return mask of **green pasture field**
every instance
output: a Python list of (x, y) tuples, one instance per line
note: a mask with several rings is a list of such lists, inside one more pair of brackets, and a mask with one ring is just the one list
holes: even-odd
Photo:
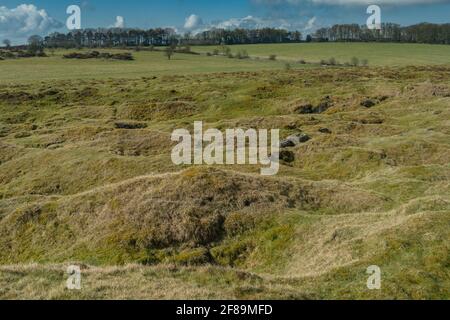
[[(274, 70), (281, 70), (286, 68), (286, 63), (290, 63), (289, 68), (300, 69), (318, 67), (321, 60), (327, 61), (332, 58), (336, 59), (339, 64), (349, 63), (354, 56), (361, 61), (366, 59), (370, 66), (386, 66), (431, 65), (450, 65), (450, 46), (438, 45), (410, 44), (358, 43), (302, 43), (300, 44), (283, 44), (239, 45), (229, 46), (234, 54), (243, 50), (247, 51), (251, 59), (232, 59), (222, 56), (205, 56), (208, 52), (212, 53), (216, 49), (222, 49), (218, 46), (193, 46), (192, 50), (203, 55), (175, 54), (171, 60), (167, 59), (163, 52), (157, 52), (110, 49), (99, 50), (116, 53), (121, 52), (133, 52), (135, 61), (78, 60), (71, 60), (63, 59), (62, 55), (78, 50), (58, 50), (53, 53), (48, 52), (49, 58), (32, 58), (0, 61), (0, 83), (16, 83), (43, 80), (85, 79), (130, 78), (136, 78), (160, 75), (193, 74), (227, 72)], [(277, 55), (277, 60), (272, 62), (268, 59), (270, 55)], [(300, 64), (301, 60), (308, 64)]]
[[(334, 57), (338, 62), (343, 63), (350, 62), (353, 56), (359, 58), (360, 60), (367, 59), (370, 66), (395, 66), (422, 65), (446, 65), (450, 64), (450, 46), (446, 45), (410, 44), (374, 43), (302, 43), (298, 44), (266, 44), (244, 45), (236, 45), (230, 46), (234, 54), (241, 50), (246, 50), (251, 57), (267, 58), (273, 54), (277, 55), (277, 59), (295, 62), (302, 60), (311, 63), (318, 63), (322, 60), (328, 60)], [(197, 46), (192, 49), (198, 52), (212, 52), (218, 46)]]
[[(117, 61), (93, 59), (81, 60), (63, 59), (63, 55), (72, 52), (81, 52), (87, 50), (58, 50), (53, 53), (47, 52), (50, 57), (42, 58), (28, 58), (0, 61), (0, 83), (17, 83), (44, 80), (90, 79), (125, 78), (132, 78), (149, 77), (157, 75), (172, 75), (227, 72), (254, 71), (284, 69), (284, 63), (279, 61), (265, 61), (230, 59), (223, 57), (209, 57), (201, 55), (185, 54), (175, 54), (170, 61), (162, 52), (153, 52), (145, 51), (135, 52), (131, 50), (103, 49), (98, 51), (105, 51), (113, 53), (124, 52), (132, 52), (135, 59), (134, 61)], [(296, 65), (295, 68), (304, 68), (305, 66)]]

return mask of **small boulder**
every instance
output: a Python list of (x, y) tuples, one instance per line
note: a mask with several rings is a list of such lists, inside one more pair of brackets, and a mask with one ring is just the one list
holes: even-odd
[(306, 134), (302, 133), (296, 136), (298, 137), (300, 143), (304, 143), (310, 140), (312, 138)]
[(333, 107), (333, 102), (331, 97), (329, 96), (325, 96), (322, 101), (315, 107), (311, 104), (304, 104), (297, 107), (294, 111), (295, 113), (300, 114), (320, 114), (326, 111), (332, 107)]
[(385, 95), (381, 95), (383, 96), (379, 96), (377, 99), (381, 102), (383, 102), (389, 99), (389, 96)]
[(292, 135), (288, 137), (280, 143), (281, 148), (295, 147), (301, 143), (304, 143), (310, 140), (311, 138), (307, 134), (301, 133), (299, 134)]
[(331, 101), (329, 100), (324, 100), (326, 101), (322, 101), (315, 109), (314, 107), (313, 113), (319, 114), (324, 112), (331, 108), (333, 105)]
[(321, 133), (327, 134), (331, 134), (332, 132), (330, 129), (326, 128), (320, 128), (318, 131)]
[(376, 101), (372, 99), (365, 99), (365, 100), (361, 102), (361, 106), (368, 108), (371, 108), (377, 105), (377, 101)]
[(295, 109), (295, 113), (302, 114), (310, 114), (314, 113), (314, 108), (312, 104), (304, 104), (299, 106)]
[(282, 150), (279, 155), (281, 160), (287, 163), (291, 163), (295, 161), (295, 154), (291, 151), (286, 150)]
[(286, 125), (285, 128), (289, 130), (293, 130), (298, 129), (298, 124), (296, 123), (290, 123)]

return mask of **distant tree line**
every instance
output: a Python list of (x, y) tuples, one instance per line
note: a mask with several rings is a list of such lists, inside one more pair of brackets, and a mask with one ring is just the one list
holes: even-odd
[(87, 47), (91, 48), (100, 47), (112, 47), (135, 46), (149, 46), (153, 45), (162, 46), (169, 45), (176, 41), (177, 36), (174, 30), (169, 28), (164, 29), (160, 28), (147, 30), (131, 29), (112, 28), (110, 29), (89, 29), (77, 30), (66, 33), (53, 33), (45, 37), (43, 40), (44, 46), (51, 48), (68, 48)]
[(160, 28), (147, 30), (133, 29), (122, 29), (115, 28), (111, 29), (89, 29), (72, 31), (68, 33), (53, 33), (43, 39), (43, 42), (46, 47), (53, 48), (101, 47), (148, 46), (167, 46), (175, 44), (183, 45), (204, 44), (216, 45), (223, 44), (231, 45), (236, 44), (271, 43), (300, 42), (302, 39), (302, 34), (297, 31), (292, 32), (280, 29), (269, 28), (259, 29), (237, 29), (233, 30), (215, 29), (193, 35), (189, 33), (182, 35), (178, 35), (173, 29), (167, 28), (164, 29)]
[(36, 35), (29, 37), (27, 45), (19, 46), (11, 46), (11, 41), (8, 39), (4, 39), (3, 42), (5, 49), (0, 49), (0, 60), (9, 59), (19, 58), (36, 57), (46, 57), (45, 48), (42, 37)]
[(288, 31), (283, 29), (267, 28), (263, 28), (261, 29), (236, 29), (232, 30), (216, 29), (205, 31), (194, 36), (187, 34), (183, 37), (182, 41), (191, 44), (219, 45), (223, 44), (227, 45), (240, 44), (277, 43), (283, 43), (298, 42), (302, 41), (302, 33), (298, 31)]
[[(36, 36), (30, 37), (29, 45), (34, 46), (33, 50), (40, 51), (41, 47), (52, 48), (88, 48), (111, 47), (139, 47), (185, 45), (223, 45), (244, 44), (308, 42), (314, 41), (321, 42), (396, 42), (442, 44), (450, 44), (450, 24), (439, 24), (423, 23), (405, 27), (392, 23), (384, 23), (381, 30), (369, 30), (366, 25), (361, 26), (357, 24), (340, 24), (319, 29), (313, 34), (308, 34), (304, 39), (301, 32), (273, 28), (251, 29), (236, 29), (232, 30), (218, 29), (213, 29), (193, 35), (189, 33), (183, 35), (177, 34), (172, 28), (159, 28), (146, 30), (114, 28), (106, 29), (89, 29), (77, 30), (66, 33), (53, 33), (43, 38)], [(11, 46), (10, 41), (6, 39), (2, 42), (7, 49)]]
[(440, 44), (450, 44), (450, 24), (438, 24), (424, 23), (403, 27), (397, 24), (391, 23), (383, 23), (381, 30), (369, 30), (366, 25), (360, 26), (357, 24), (342, 24), (324, 28), (318, 29), (311, 39), (316, 41), (345, 42), (365, 42), (374, 42), (378, 41), (383, 42), (396, 42), (417, 43)]

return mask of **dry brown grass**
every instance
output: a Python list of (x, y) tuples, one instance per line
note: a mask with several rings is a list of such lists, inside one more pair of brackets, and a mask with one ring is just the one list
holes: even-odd
[[(345, 298), (448, 298), (448, 225), (450, 182), (449, 107), (450, 69), (442, 67), (424, 68), (351, 68), (229, 73), (135, 79), (65, 81), (0, 87), (0, 148), (0, 263), (14, 265), (0, 269), (0, 297), (63, 298)], [(279, 175), (271, 178), (260, 177), (258, 166), (176, 167), (170, 162), (170, 133), (177, 128), (191, 128), (194, 120), (203, 120), (207, 128), (279, 128), (283, 138), (301, 132), (309, 135), (311, 140), (289, 150), (295, 157), (295, 162), (282, 164)], [(86, 264), (86, 290), (77, 294), (64, 291), (64, 265), (71, 262)], [(386, 277), (386, 290), (376, 294), (365, 291), (365, 267), (374, 264), (381, 265)], [(295, 112), (299, 104), (319, 105), (326, 100), (330, 108), (321, 113), (301, 114)], [(371, 109), (361, 105), (367, 99), (375, 101)], [(20, 265), (34, 262), (43, 263), (35, 266)], [(127, 265), (140, 262), (151, 266)]]

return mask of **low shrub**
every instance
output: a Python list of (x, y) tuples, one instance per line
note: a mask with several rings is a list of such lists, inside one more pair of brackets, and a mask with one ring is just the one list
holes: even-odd
[(91, 51), (92, 52), (82, 53), (75, 52), (67, 54), (64, 55), (63, 58), (68, 59), (102, 59), (123, 60), (128, 60), (126, 61), (134, 60), (134, 58), (132, 54), (127, 52), (128, 53), (121, 53), (113, 54), (105, 52)]
[(191, 249), (185, 250), (181, 252), (173, 258), (173, 262), (178, 265), (187, 265), (185, 266), (201, 265), (205, 264), (211, 261), (211, 257), (207, 249), (203, 248), (198, 248), (196, 249)]
[(234, 242), (211, 249), (211, 254), (214, 262), (222, 266), (230, 267), (234, 267), (240, 263), (244, 261), (254, 248), (254, 245), (251, 240), (246, 240), (242, 241), (238, 241)]
[(136, 122), (117, 122), (116, 121), (115, 126), (117, 129), (125, 129), (132, 130), (139, 129), (143, 129), (147, 127), (147, 125), (146, 123)]
[(224, 225), (224, 230), (228, 236), (234, 236), (245, 233), (247, 231), (255, 227), (255, 218), (252, 214), (236, 212), (228, 215), (225, 220)]
[(357, 67), (358, 65), (359, 67), (360, 62), (358, 58), (357, 57), (353, 57), (351, 60), (350, 64), (353, 66)]

